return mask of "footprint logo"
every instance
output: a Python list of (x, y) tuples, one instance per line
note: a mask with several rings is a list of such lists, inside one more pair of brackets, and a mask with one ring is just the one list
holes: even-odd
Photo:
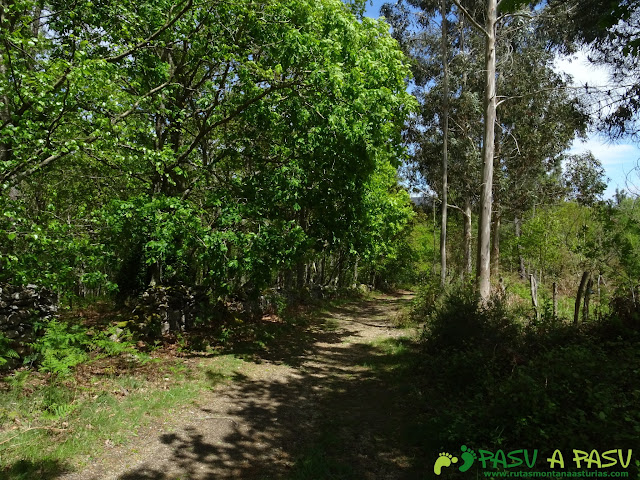
[(444, 452), (439, 454), (439, 456), (434, 465), (434, 473), (440, 476), (442, 468), (448, 467), (453, 463), (457, 463), (458, 459), (459, 458), (455, 457), (448, 453)]
[(464, 472), (468, 471), (471, 467), (477, 458), (477, 456), (473, 450), (469, 448), (465, 445), (461, 445), (461, 451), (463, 452), (460, 456), (463, 462), (463, 464), (459, 466), (459, 471)]

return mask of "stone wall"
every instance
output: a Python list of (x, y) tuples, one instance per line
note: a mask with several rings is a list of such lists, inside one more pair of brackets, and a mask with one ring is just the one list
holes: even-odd
[(163, 334), (184, 332), (192, 328), (194, 322), (200, 310), (208, 304), (207, 297), (201, 289), (179, 285), (174, 286), (155, 286), (146, 290), (137, 301), (132, 313), (134, 322), (141, 331), (148, 333), (156, 333)]
[(19, 286), (0, 284), (0, 333), (12, 340), (14, 344), (12, 348), (22, 355), (26, 349), (26, 344), (35, 340), (33, 329), (34, 322), (38, 320), (48, 320), (55, 316), (58, 310), (58, 298), (56, 294), (47, 289), (33, 285)]

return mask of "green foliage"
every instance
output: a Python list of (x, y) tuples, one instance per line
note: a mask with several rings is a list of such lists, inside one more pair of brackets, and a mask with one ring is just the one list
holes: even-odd
[(589, 57), (591, 62), (607, 66), (611, 72), (612, 79), (618, 83), (620, 87), (606, 92), (607, 109), (596, 109), (593, 116), (597, 119), (599, 128), (614, 138), (637, 135), (640, 130), (638, 119), (640, 105), (637, 99), (639, 80), (637, 64), (640, 53), (639, 22), (640, 5), (635, 1), (583, 0), (549, 0), (547, 4), (548, 14), (543, 17), (542, 29), (549, 40), (549, 44), (564, 53), (572, 53), (581, 48), (589, 48), (590, 52)]
[(501, 0), (499, 8), (501, 13), (513, 13), (524, 6), (530, 6), (528, 5), (534, 6), (540, 3), (539, 1), (523, 0)]
[[(402, 222), (408, 222), (403, 226), (397, 227), (393, 235), (386, 238), (381, 238), (380, 242), (384, 241), (387, 245), (387, 250), (391, 252), (374, 263), (374, 268), (379, 276), (389, 285), (413, 288), (418, 285), (422, 285), (428, 278), (431, 273), (434, 253), (433, 246), (433, 233), (425, 215), (420, 212), (415, 212), (413, 217), (408, 220), (402, 218)], [(399, 211), (396, 215), (403, 213)]]
[(560, 273), (559, 268), (562, 265), (563, 253), (567, 253), (568, 247), (563, 241), (567, 238), (560, 228), (567, 225), (561, 225), (561, 221), (558, 215), (553, 215), (558, 211), (553, 208), (549, 208), (538, 212), (524, 223), (522, 227), (522, 235), (520, 239), (515, 239), (519, 245), (519, 253), (529, 260), (533, 268), (558, 275)]
[(445, 297), (439, 280), (432, 276), (425, 282), (421, 284), (417, 292), (411, 308), (411, 317), (417, 322), (424, 322), (434, 314), (442, 304), (442, 302)]
[(44, 334), (31, 345), (34, 353), (26, 361), (38, 362), (40, 371), (51, 373), (58, 376), (69, 375), (73, 367), (88, 360), (91, 352), (108, 356), (116, 356), (124, 353), (137, 354), (131, 341), (131, 335), (115, 327), (93, 334), (81, 325), (73, 325), (53, 319), (40, 326), (44, 329)]
[[(15, 479), (54, 478), (85, 458), (99, 454), (107, 441), (120, 445), (137, 434), (139, 428), (189, 404), (199, 392), (211, 386), (203, 374), (193, 377), (193, 372), (167, 364), (156, 366), (156, 373), (169, 380), (161, 385), (134, 371), (113, 376), (105, 375), (93, 377), (90, 385), (80, 385), (67, 379), (42, 383), (40, 374), (22, 371), (4, 379), (6, 383), (0, 391), (0, 424), (3, 428), (0, 441), (11, 439), (10, 447), (3, 450), (1, 477)], [(224, 358), (210, 365), (222, 364), (217, 370), (229, 378), (240, 362), (223, 362)], [(10, 448), (18, 444), (21, 448)]]
[(438, 308), (428, 317), (423, 336), (429, 339), (429, 346), (435, 349), (458, 351), (470, 348), (490, 348), (494, 346), (506, 344), (511, 339), (517, 337), (519, 326), (513, 322), (503, 302), (495, 297), (487, 307), (478, 306), (476, 293), (466, 285), (454, 286), (449, 292), (445, 293)]
[(622, 325), (614, 317), (602, 319), (577, 328), (559, 321), (548, 312), (538, 321), (529, 321), (516, 311), (508, 310), (502, 303), (493, 303), (485, 309), (478, 308), (470, 291), (461, 291), (448, 296), (441, 309), (430, 317), (423, 340), (423, 388), (429, 391), (429, 408), (438, 412), (426, 427), (439, 438), (429, 440), (437, 447), (464, 439), (465, 443), (490, 450), (519, 448), (523, 445), (533, 445), (542, 451), (574, 448), (576, 439), (591, 448), (602, 449), (613, 442), (622, 445), (632, 445), (640, 430), (640, 416), (634, 405), (640, 393), (637, 387), (640, 373), (639, 333)]
[[(0, 280), (49, 286), (66, 296), (134, 295), (151, 283), (205, 284), (216, 295), (257, 295), (298, 264), (324, 258), (340, 259), (340, 277), (356, 258), (364, 259), (371, 270), (382, 270), (401, 254), (403, 232), (411, 214), (406, 193), (396, 185), (395, 170), (406, 153), (401, 134), (404, 120), (416, 103), (404, 87), (410, 71), (385, 22), (358, 17), (363, 2), (353, 2), (349, 7), (337, 0), (265, 0), (256, 5), (229, 1), (197, 3), (167, 0), (137, 4), (40, 2), (25, 0), (1, 29), (1, 58), (11, 60), (11, 76), (0, 60), (0, 186), (5, 193), (0, 200)], [(32, 16), (46, 10), (36, 26)]]
[(640, 275), (640, 206), (635, 200), (625, 199), (615, 207), (609, 207), (602, 210), (601, 215), (605, 230), (608, 234), (607, 246), (610, 257), (614, 258), (616, 263), (612, 265), (613, 268), (620, 267), (616, 272), (621, 278), (621, 288), (635, 288), (637, 280)]
[(6, 365), (9, 361), (9, 359), (18, 359), (19, 357), (18, 353), (13, 349), (11, 347), (12, 340), (8, 338), (2, 333), (0, 333), (0, 368)]
[(609, 213), (572, 202), (564, 202), (559, 204), (539, 207), (531, 211), (525, 216), (520, 237), (510, 236), (505, 241), (505, 249), (513, 266), (518, 264), (519, 258), (523, 257), (531, 272), (535, 271), (539, 281), (551, 278), (556, 279), (579, 276), (581, 271), (588, 270), (610, 273), (611, 257), (607, 250), (612, 232), (602, 220)]
[(565, 185), (568, 191), (570, 199), (575, 200), (578, 204), (591, 206), (601, 199), (602, 195), (606, 189), (607, 185), (605, 181), (604, 170), (600, 161), (594, 157), (590, 151), (581, 155), (570, 155), (567, 160), (567, 164), (565, 168)]
[(70, 325), (56, 320), (52, 320), (44, 326), (44, 335), (31, 345), (36, 356), (30, 360), (38, 359), (40, 364), (40, 370), (59, 375), (65, 375), (70, 373), (70, 368), (75, 366), (87, 360), (88, 356), (85, 347), (90, 341), (85, 329), (77, 325)]

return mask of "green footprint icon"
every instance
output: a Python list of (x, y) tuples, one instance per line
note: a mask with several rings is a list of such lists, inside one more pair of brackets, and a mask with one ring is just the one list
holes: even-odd
[(460, 456), (464, 463), (459, 467), (459, 471), (464, 472), (468, 471), (471, 467), (477, 457), (474, 451), (466, 446), (462, 444), (461, 449), (463, 453)]
[(439, 476), (443, 467), (449, 467), (453, 463), (457, 463), (458, 459), (457, 457), (453, 457), (451, 454), (443, 452), (439, 454), (439, 456), (434, 465), (434, 473)]

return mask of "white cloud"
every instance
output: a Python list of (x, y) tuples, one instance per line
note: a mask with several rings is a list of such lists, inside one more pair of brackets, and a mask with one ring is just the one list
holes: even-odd
[[(585, 142), (576, 139), (568, 153), (575, 154), (591, 151), (602, 164), (605, 170), (605, 174), (608, 179), (608, 187), (605, 193), (605, 198), (612, 197), (616, 188), (634, 190), (633, 180), (639, 178), (636, 170), (640, 157), (640, 148), (634, 143), (612, 143), (596, 133), (592, 133)], [(557, 72), (563, 72), (569, 74), (572, 78), (572, 86), (582, 87), (586, 84), (590, 87), (604, 87), (608, 90), (616, 88), (612, 85), (608, 68), (590, 63), (587, 52), (583, 50), (572, 56), (557, 57), (554, 66)]]
[(573, 80), (572, 84), (576, 86), (583, 86), (587, 84), (592, 87), (605, 86), (610, 83), (610, 77), (608, 68), (600, 65), (594, 65), (589, 62), (587, 52), (582, 50), (571, 56), (558, 56), (555, 61), (555, 68), (557, 72), (563, 72), (569, 74)]
[(583, 142), (579, 140), (574, 141), (569, 153), (574, 154), (579, 154), (590, 150), (596, 158), (601, 161), (604, 167), (616, 165), (628, 165), (638, 159), (639, 152), (637, 146), (632, 144), (618, 144), (608, 143), (598, 137), (590, 137), (587, 141)]

